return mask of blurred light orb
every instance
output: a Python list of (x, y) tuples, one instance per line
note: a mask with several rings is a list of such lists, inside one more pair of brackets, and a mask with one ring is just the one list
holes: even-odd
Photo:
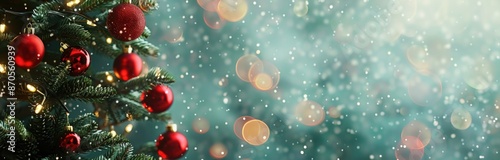
[(242, 130), (245, 123), (251, 120), (256, 119), (250, 116), (242, 116), (237, 119), (236, 120), (233, 126), (233, 129), (236, 136), (242, 140), (244, 140), (242, 134)]
[(420, 160), (423, 158), (424, 152), (424, 147), (422, 143), (419, 138), (412, 136), (407, 136), (399, 142), (398, 146), (396, 146), (395, 152), (395, 156), (397, 160)]
[(226, 157), (228, 151), (226, 147), (224, 147), (226, 146), (220, 143), (216, 143), (214, 144), (210, 147), (209, 152), (212, 157), (216, 159), (221, 159), (225, 157)]
[(168, 41), (170, 43), (175, 43), (182, 42), (183, 38), (183, 31), (181, 27), (173, 26), (166, 26), (161, 28), (165, 29), (164, 30), (164, 36), (163, 34), (162, 39)]
[(195, 132), (200, 134), (204, 134), (208, 132), (210, 128), (210, 124), (208, 120), (202, 117), (197, 117), (197, 119), (196, 117), (192, 123), (192, 127)]
[(450, 51), (446, 44), (443, 40), (438, 40), (430, 39), (426, 46), (427, 47), (416, 46), (412, 46), (407, 49), (406, 54), (407, 58), (410, 63), (415, 69), (418, 72), (425, 75), (438, 74), (442, 74), (450, 63), (451, 56)]
[(325, 112), (322, 106), (314, 101), (307, 100), (305, 101), (299, 102), (295, 107), (295, 115), (298, 121), (305, 125), (310, 126), (314, 126), (318, 125), (322, 123), (325, 117)]
[(452, 124), (454, 128), (461, 130), (465, 130), (465, 129), (469, 128), (472, 122), (472, 118), (470, 113), (466, 110), (461, 108), (457, 108), (453, 110), (450, 120), (451, 120), (451, 124)]
[(201, 8), (202, 7), (205, 11), (211, 12), (215, 12), (217, 11), (217, 7), (220, 0), (197, 0), (197, 2)]
[(493, 76), (494, 71), (492, 66), (491, 61), (483, 60), (476, 60), (476, 61), (471, 64), (473, 65), (467, 65), (464, 72), (463, 73), (463, 78), (467, 85), (478, 90), (482, 90), (486, 89), (490, 86), (494, 79)]
[(308, 10), (308, 5), (306, 0), (298, 0), (294, 2), (293, 12), (294, 12), (296, 16), (301, 17), (305, 16), (307, 14)]
[(242, 80), (246, 82), (250, 82), (249, 77), (249, 73), (250, 69), (252, 66), (254, 64), (261, 61), (256, 55), (252, 54), (248, 54), (239, 58), (237, 62), (236, 63), (236, 73), (238, 77)]
[(205, 11), (203, 15), (203, 17), (205, 24), (209, 27), (213, 29), (219, 29), (223, 27), (226, 23), (226, 21), (220, 17), (218, 13), (214, 12), (211, 12)]
[(437, 101), (441, 99), (442, 91), (442, 87), (441, 80), (437, 78), (433, 77), (420, 75), (415, 75), (417, 76), (414, 76), (409, 80), (407, 85), (408, 89), (408, 94), (412, 101), (416, 104), (422, 106), (430, 106), (435, 105)]
[(249, 71), (248, 74), (248, 78), (250, 82), (254, 87), (255, 88), (259, 90), (265, 91), (273, 89), (278, 85), (280, 78), (280, 73), (278, 69), (272, 63), (263, 61), (257, 61), (251, 66)]
[(245, 141), (250, 144), (256, 146), (264, 144), (269, 138), (270, 134), (270, 132), (269, 128), (266, 123), (262, 121), (257, 119), (254, 119), (247, 122), (243, 125), (242, 132), (242, 136), (244, 140)]
[(255, 78), (252, 83), (256, 89), (261, 90), (265, 90), (263, 91), (269, 90), (273, 88), (273, 81), (271, 76), (265, 73), (259, 73)]
[(336, 107), (333, 106), (329, 108), (328, 111), (328, 115), (333, 118), (338, 118), (341, 116), (341, 112), (340, 109), (339, 109)]
[(224, 19), (231, 22), (236, 22), (242, 20), (246, 15), (248, 11), (248, 5), (246, 1), (247, 0), (220, 0), (217, 7), (217, 13)]
[[(406, 145), (407, 148), (412, 149), (422, 149), (430, 143), (431, 137), (431, 133), (428, 127), (420, 122), (418, 121), (412, 121), (403, 128), (401, 135), (401, 141), (404, 142), (412, 143), (414, 145)], [(411, 138), (413, 137), (417, 138), (420, 142), (419, 142), (415, 139)], [(418, 144), (414, 143), (418, 142)]]

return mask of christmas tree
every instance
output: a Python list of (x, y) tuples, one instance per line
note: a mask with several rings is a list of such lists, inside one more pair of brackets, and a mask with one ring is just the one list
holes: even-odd
[[(134, 0), (130, 1), (110, 0), (24, 0), (22, 1), (4, 1), (0, 3), (2, 18), (0, 41), (3, 53), (1, 61), (2, 103), (8, 107), (0, 109), (0, 140), (8, 143), (0, 143), (1, 159), (78, 159), (82, 158), (101, 159), (151, 159), (158, 156), (171, 159), (181, 157), (187, 149), (187, 141), (182, 134), (175, 132), (175, 124), (170, 123), (170, 116), (166, 111), (172, 106), (173, 94), (168, 85), (174, 82), (173, 77), (165, 70), (157, 67), (147, 68), (141, 57), (151, 56), (157, 57), (160, 49), (146, 40), (152, 33), (145, 25), (145, 15), (159, 7), (155, 0)], [(133, 126), (127, 126), (124, 131), (115, 131), (114, 126), (133, 120), (153, 120), (168, 123), (167, 132), (159, 137), (156, 144), (145, 143), (140, 154), (134, 153), (133, 148), (128, 139), (121, 135), (129, 133)], [(106, 56), (115, 59), (108, 71), (92, 72), (89, 68), (91, 63), (102, 63), (99, 56)], [(77, 102), (91, 103), (94, 110), (74, 113), (78, 105), (73, 106)]]

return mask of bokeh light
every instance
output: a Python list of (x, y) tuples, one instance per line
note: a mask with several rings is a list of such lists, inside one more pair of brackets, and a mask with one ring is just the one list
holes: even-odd
[(333, 118), (339, 118), (341, 115), (341, 109), (338, 108), (340, 107), (337, 107), (333, 106), (329, 108), (328, 111), (328, 115)]
[(257, 119), (254, 119), (247, 122), (243, 125), (242, 132), (242, 136), (245, 141), (250, 144), (256, 146), (264, 144), (269, 139), (270, 133), (269, 126), (268, 128), (267, 124), (262, 121)]
[(216, 143), (211, 146), (209, 151), (211, 156), (216, 159), (223, 159), (228, 154), (228, 150), (227, 150), (226, 146), (221, 143)]
[(224, 19), (231, 22), (236, 22), (241, 20), (244, 18), (248, 11), (248, 5), (246, 1), (247, 0), (220, 0), (218, 4), (217, 13)]
[(236, 120), (234, 123), (233, 128), (235, 135), (242, 140), (244, 140), (242, 134), (242, 130), (245, 123), (251, 120), (256, 119), (250, 116), (242, 116), (237, 119)]
[(298, 121), (305, 125), (310, 126), (315, 126), (322, 123), (325, 117), (325, 112), (322, 106), (314, 101), (306, 100), (307, 101), (302, 101), (298, 103), (295, 107), (295, 115)]
[(195, 132), (200, 134), (204, 134), (208, 132), (210, 128), (210, 124), (208, 120), (202, 117), (198, 117), (194, 119), (192, 123), (192, 127)]
[(176, 26), (168, 25), (164, 23), (162, 27), (163, 31), (164, 35), (163, 33), (162, 40), (163, 40), (167, 41), (171, 43), (177, 43), (183, 41), (183, 37), (182, 37), (184, 32), (182, 28), (180, 26)]
[(296, 0), (294, 3), (293, 12), (294, 12), (296, 16), (301, 17), (305, 16), (307, 14), (308, 10), (308, 5), (306, 0)]
[(280, 73), (276, 66), (269, 62), (263, 61), (258, 61), (251, 65), (249, 72), (248, 73), (248, 78), (250, 82), (256, 89), (265, 91), (268, 90), (275, 88), (278, 84), (280, 79)]
[(217, 6), (220, 0), (197, 0), (197, 2), (201, 8), (202, 7), (205, 10), (209, 12), (216, 12), (217, 10)]
[(203, 15), (203, 17), (205, 24), (209, 27), (213, 29), (219, 29), (223, 27), (226, 23), (226, 21), (219, 16), (218, 13), (214, 12), (211, 12), (205, 11)]
[(407, 84), (408, 90), (408, 94), (413, 102), (418, 105), (423, 106), (431, 106), (435, 104), (441, 99), (442, 91), (442, 85), (440, 79), (434, 77), (428, 76), (419, 75), (415, 75), (414, 77), (409, 80)]
[(242, 56), (237, 60), (236, 65), (236, 73), (238, 77), (242, 80), (246, 82), (250, 82), (249, 77), (249, 71), (253, 64), (257, 64), (255, 63), (262, 61), (254, 54), (247, 54)]
[[(407, 148), (412, 149), (421, 149), (428, 145), (431, 139), (431, 133), (428, 127), (420, 122), (418, 121), (412, 121), (403, 128), (401, 135), (401, 141), (404, 142), (412, 142), (411, 145), (406, 145)], [(413, 138), (411, 137), (413, 137), (417, 138), (420, 142), (419, 142)], [(415, 147), (417, 148), (412, 148)]]
[(472, 122), (472, 118), (470, 113), (466, 110), (462, 108), (457, 108), (453, 110), (453, 111), (450, 118), (451, 122), (451, 123), (456, 129), (463, 130), (469, 128)]
[(463, 73), (463, 78), (464, 80), (469, 86), (478, 90), (483, 90), (488, 88), (493, 81), (493, 74), (494, 72), (491, 61), (479, 59), (469, 63), (473, 63), (466, 66)]
[(407, 136), (399, 142), (399, 143), (396, 147), (395, 152), (395, 156), (397, 160), (420, 160), (423, 158), (424, 152), (424, 147), (422, 143), (419, 138), (412, 136)]

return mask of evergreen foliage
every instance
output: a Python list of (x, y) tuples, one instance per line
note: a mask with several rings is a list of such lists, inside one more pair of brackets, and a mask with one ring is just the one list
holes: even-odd
[[(74, 77), (69, 75), (68, 69), (70, 65), (63, 62), (44, 61), (32, 70), (16, 69), (16, 96), (19, 101), (23, 101), (28, 106), (16, 105), (16, 111), (26, 111), (14, 118), (9, 116), (9, 110), (5, 108), (0, 109), (0, 141), (8, 142), (11, 127), (15, 127), (16, 149), (15, 153), (9, 151), (7, 143), (0, 143), (0, 158), (7, 159), (99, 159), (116, 159), (133, 160), (154, 159), (148, 154), (133, 154), (133, 147), (128, 140), (119, 134), (114, 135), (107, 131), (111, 126), (132, 120), (149, 120), (166, 121), (170, 120), (170, 113), (152, 114), (145, 110), (137, 97), (143, 91), (148, 89), (157, 84), (169, 84), (174, 82), (173, 77), (167, 72), (159, 68), (151, 68), (148, 73), (125, 82), (119, 81), (109, 82), (105, 79), (110, 75), (116, 80), (112, 71), (93, 73), (89, 71), (84, 75)], [(133, 47), (135, 52), (142, 56), (151, 56), (155, 57), (159, 55), (159, 48), (145, 40), (152, 34), (147, 27), (139, 39), (129, 42), (122, 42), (113, 38), (110, 44), (106, 37), (111, 37), (105, 27), (106, 18), (111, 8), (121, 3), (123, 0), (83, 0), (75, 6), (78, 10), (70, 9), (60, 0), (39, 1), (35, 0), (24, 0), (28, 5), (34, 7), (21, 10), (7, 11), (13, 8), (1, 8), (0, 12), (10, 16), (19, 16), (19, 20), (29, 18), (28, 22), (24, 20), (23, 26), (8, 26), (22, 28), (28, 25), (33, 26), (44, 44), (56, 44), (64, 42), (72, 46), (80, 46), (91, 51), (95, 54), (105, 55), (113, 58), (123, 53), (121, 46), (128, 45)], [(73, 119), (68, 119), (65, 102), (74, 101), (91, 102), (94, 107), (95, 113), (84, 113)], [(73, 127), (73, 131), (81, 137), (81, 144), (77, 150), (73, 152), (67, 151), (59, 146), (62, 137), (69, 132), (64, 128), (69, 124)], [(153, 0), (132, 0), (131, 2), (140, 7), (146, 13), (157, 8), (158, 4)], [(0, 33), (0, 43), (3, 49), (18, 33), (14, 32)], [(57, 57), (61, 54), (49, 52), (60, 48), (53, 47), (47, 47), (46, 57)], [(0, 80), (3, 86), (7, 86), (7, 75), (0, 72)], [(35, 113), (36, 104), (40, 104), (44, 107), (39, 113)], [(38, 89), (35, 93), (27, 89), (28, 83)], [(101, 153), (101, 149), (106, 151), (101, 155), (96, 155), (91, 153)], [(1, 103), (7, 101), (6, 97), (2, 97)], [(0, 64), (6, 64), (3, 59)]]

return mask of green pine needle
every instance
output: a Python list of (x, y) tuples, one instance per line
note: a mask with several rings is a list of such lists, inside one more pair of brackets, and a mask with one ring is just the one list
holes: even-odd
[(127, 42), (127, 44), (130, 44), (136, 51), (137, 49), (137, 54), (141, 55), (145, 55), (157, 57), (159, 54), (159, 48), (147, 41), (142, 38), (138, 38), (130, 42)]
[(100, 130), (98, 130), (93, 133), (86, 136), (82, 137), (81, 141), (80, 150), (79, 152), (84, 153), (94, 151), (96, 151), (100, 149), (105, 149), (110, 147), (119, 145), (123, 143), (128, 143), (127, 139), (117, 135), (113, 137), (111, 133)]
[(115, 0), (83, 0), (77, 7), (81, 9), (81, 12), (86, 12), (91, 11), (97, 8), (107, 4), (109, 5), (110, 3), (113, 4), (117, 1)]
[(57, 29), (56, 35), (59, 39), (59, 40), (74, 46), (85, 46), (91, 39), (91, 35), (82, 25), (74, 23), (69, 23), (71, 24), (66, 24), (60, 25)]
[(90, 86), (89, 86), (80, 92), (75, 93), (68, 95), (68, 98), (71, 97), (71, 99), (75, 99), (83, 101), (91, 102), (100, 101), (110, 97), (116, 94), (116, 92), (115, 88), (111, 87)]
[(138, 77), (136, 77), (128, 81), (121, 84), (116, 88), (118, 88), (120, 93), (123, 93), (128, 91), (133, 90), (141, 91), (151, 89), (152, 86), (158, 84), (167, 84), (174, 83), (175, 81), (172, 75), (171, 76), (168, 72), (156, 67), (153, 68), (152, 67), (148, 73), (148, 74)]

